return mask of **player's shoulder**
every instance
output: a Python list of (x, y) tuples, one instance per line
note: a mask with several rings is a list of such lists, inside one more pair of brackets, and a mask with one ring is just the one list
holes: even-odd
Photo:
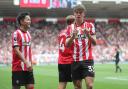
[(59, 37), (64, 36), (66, 36), (66, 33), (67, 29), (64, 29), (60, 31), (59, 36)]
[(70, 29), (74, 26), (76, 25), (73, 23), (69, 25), (68, 25), (66, 29)]
[(22, 33), (19, 29), (16, 29), (16, 30), (12, 32), (12, 36), (17, 36), (17, 37), (21, 36), (21, 32)]
[(75, 30), (75, 24), (73, 22), (72, 24), (68, 25), (66, 29), (67, 29), (67, 32), (71, 32), (74, 28)]
[(59, 37), (66, 36), (66, 33), (61, 33), (60, 35), (59, 33)]
[(17, 29), (13, 31), (12, 34), (17, 34), (18, 33), (18, 29)]
[(84, 23), (89, 26), (92, 27), (94, 26), (94, 23), (85, 21)]

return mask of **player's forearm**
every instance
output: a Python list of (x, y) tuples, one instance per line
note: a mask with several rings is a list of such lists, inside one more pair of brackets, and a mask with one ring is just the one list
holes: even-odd
[(85, 34), (86, 34), (89, 39), (90, 41), (91, 39), (92, 44), (95, 45), (96, 45), (96, 35), (92, 35), (90, 34), (90, 30), (86, 28), (84, 29), (83, 30)]
[(75, 37), (69, 37), (71, 38), (67, 38), (66, 41), (66, 47), (70, 47), (72, 45), (74, 38)]
[(94, 36), (90, 36), (92, 35), (88, 34), (88, 37), (91, 41), (93, 45), (96, 45), (96, 37)]
[(25, 63), (26, 65), (26, 61), (22, 54), (19, 50), (20, 49), (16, 48), (14, 49), (16, 54), (19, 58), (19, 59)]

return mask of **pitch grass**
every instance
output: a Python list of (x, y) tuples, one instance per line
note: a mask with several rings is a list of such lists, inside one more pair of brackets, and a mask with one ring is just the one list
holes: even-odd
[[(121, 64), (122, 72), (123, 73), (115, 73), (115, 68), (114, 64), (95, 64), (95, 68), (96, 74), (94, 85), (94, 89), (128, 89), (128, 64)], [(58, 76), (57, 65), (46, 65), (44, 66), (36, 66), (34, 67), (35, 83), (36, 81), (35, 85), (35, 89), (57, 89), (58, 83)], [(0, 89), (12, 89), (11, 84), (11, 67), (9, 66), (0, 66)], [(68, 84), (66, 89), (74, 89), (72, 83), (68, 83)], [(84, 80), (83, 82), (83, 89), (86, 89), (85, 86)], [(25, 89), (23, 86), (21, 89)]]

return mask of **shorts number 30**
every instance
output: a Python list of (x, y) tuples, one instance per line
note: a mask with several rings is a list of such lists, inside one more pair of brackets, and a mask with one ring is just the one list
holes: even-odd
[(94, 70), (93, 66), (88, 66), (88, 71), (90, 72), (94, 72)]

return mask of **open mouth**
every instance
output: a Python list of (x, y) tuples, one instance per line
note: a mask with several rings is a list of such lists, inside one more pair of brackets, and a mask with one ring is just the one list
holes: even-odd
[(81, 18), (79, 15), (77, 18)]

